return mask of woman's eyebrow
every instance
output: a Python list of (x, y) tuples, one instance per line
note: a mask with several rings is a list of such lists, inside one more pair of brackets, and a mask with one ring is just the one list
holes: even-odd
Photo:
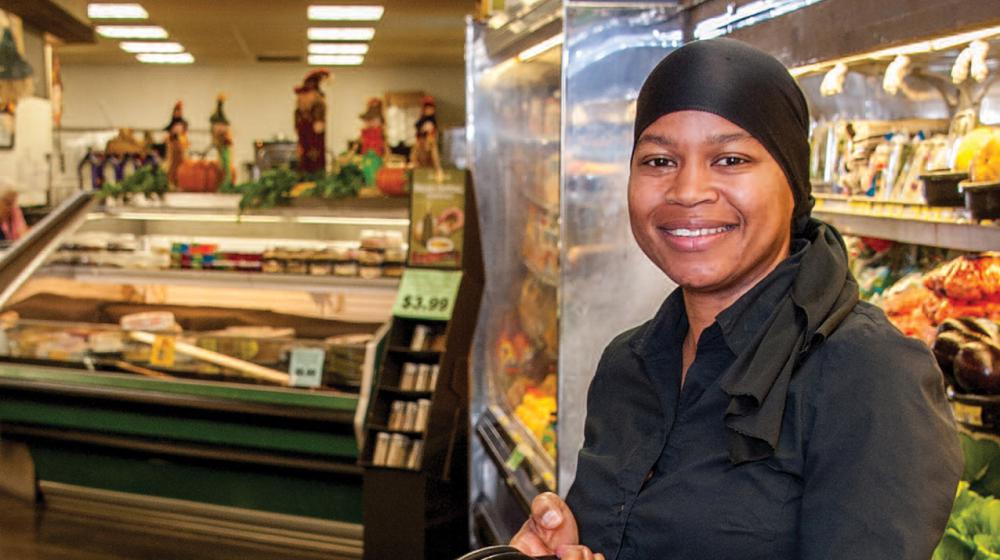
[(676, 145), (676, 142), (670, 138), (660, 135), (647, 133), (641, 136), (637, 144), (651, 143), (663, 147), (671, 147)]
[(732, 142), (751, 138), (751, 135), (745, 132), (736, 132), (732, 133), (711, 135), (706, 140), (709, 144), (718, 145), (723, 145)]

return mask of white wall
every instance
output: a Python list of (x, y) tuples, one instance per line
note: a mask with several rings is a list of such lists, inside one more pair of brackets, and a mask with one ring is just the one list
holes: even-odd
[[(174, 101), (184, 100), (186, 117), (193, 132), (207, 132), (209, 115), (214, 111), (216, 94), (223, 91), (228, 97), (225, 107), (235, 141), (235, 160), (242, 175), (244, 162), (252, 160), (254, 139), (270, 139), (279, 134), (294, 140), (293, 114), (295, 101), (293, 88), (311, 68), (305, 66), (278, 64), (237, 65), (226, 67), (193, 66), (179, 67), (138, 65), (120, 66), (63, 66), (64, 102), (63, 126), (68, 130), (130, 127), (134, 129), (162, 129), (169, 121)], [(465, 110), (463, 66), (440, 68), (333, 68), (334, 79), (326, 87), (328, 111), (327, 148), (336, 152), (341, 151), (349, 138), (357, 138), (361, 125), (358, 115), (364, 110), (367, 99), (391, 91), (423, 90), (437, 98), (439, 123), (443, 126), (463, 124)], [(193, 133), (192, 149), (203, 151), (206, 134)]]

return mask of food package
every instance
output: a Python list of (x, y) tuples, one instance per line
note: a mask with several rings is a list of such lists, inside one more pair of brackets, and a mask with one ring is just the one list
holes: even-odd
[(966, 255), (955, 259), (937, 268), (926, 275), (925, 286), (939, 295), (953, 299), (969, 301), (990, 300), (1000, 299), (1000, 252), (989, 252), (976, 255)]
[(174, 314), (166, 311), (154, 311), (131, 314), (122, 316), (120, 320), (121, 329), (128, 331), (161, 332), (174, 332), (179, 331), (179, 327), (176, 322)]

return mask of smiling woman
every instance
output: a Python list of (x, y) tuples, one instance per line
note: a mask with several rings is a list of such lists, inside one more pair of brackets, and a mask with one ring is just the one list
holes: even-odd
[(785, 68), (774, 58), (738, 42), (724, 39), (694, 42), (673, 52), (652, 71), (638, 97), (628, 192), (632, 235), (649, 259), (679, 286), (650, 321), (618, 336), (604, 351), (589, 391), (585, 435), (574, 484), (564, 501), (554, 494), (541, 494), (532, 505), (532, 515), (511, 543), (528, 555), (557, 554), (563, 559), (804, 560), (847, 558), (854, 560), (928, 560), (945, 527), (961, 470), (961, 457), (940, 374), (926, 348), (895, 331), (880, 310), (858, 300), (858, 287), (848, 268), (844, 244), (836, 229), (810, 217), (813, 202), (808, 177), (808, 110), (803, 95)]

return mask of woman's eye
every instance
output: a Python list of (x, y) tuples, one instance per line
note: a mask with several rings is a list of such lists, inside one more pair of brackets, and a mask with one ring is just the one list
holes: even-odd
[(716, 165), (727, 166), (734, 166), (746, 163), (750, 161), (745, 158), (738, 156), (724, 156), (716, 160)]
[(664, 157), (653, 157), (645, 160), (642, 164), (652, 167), (664, 167), (673, 165), (673, 161), (668, 158)]

